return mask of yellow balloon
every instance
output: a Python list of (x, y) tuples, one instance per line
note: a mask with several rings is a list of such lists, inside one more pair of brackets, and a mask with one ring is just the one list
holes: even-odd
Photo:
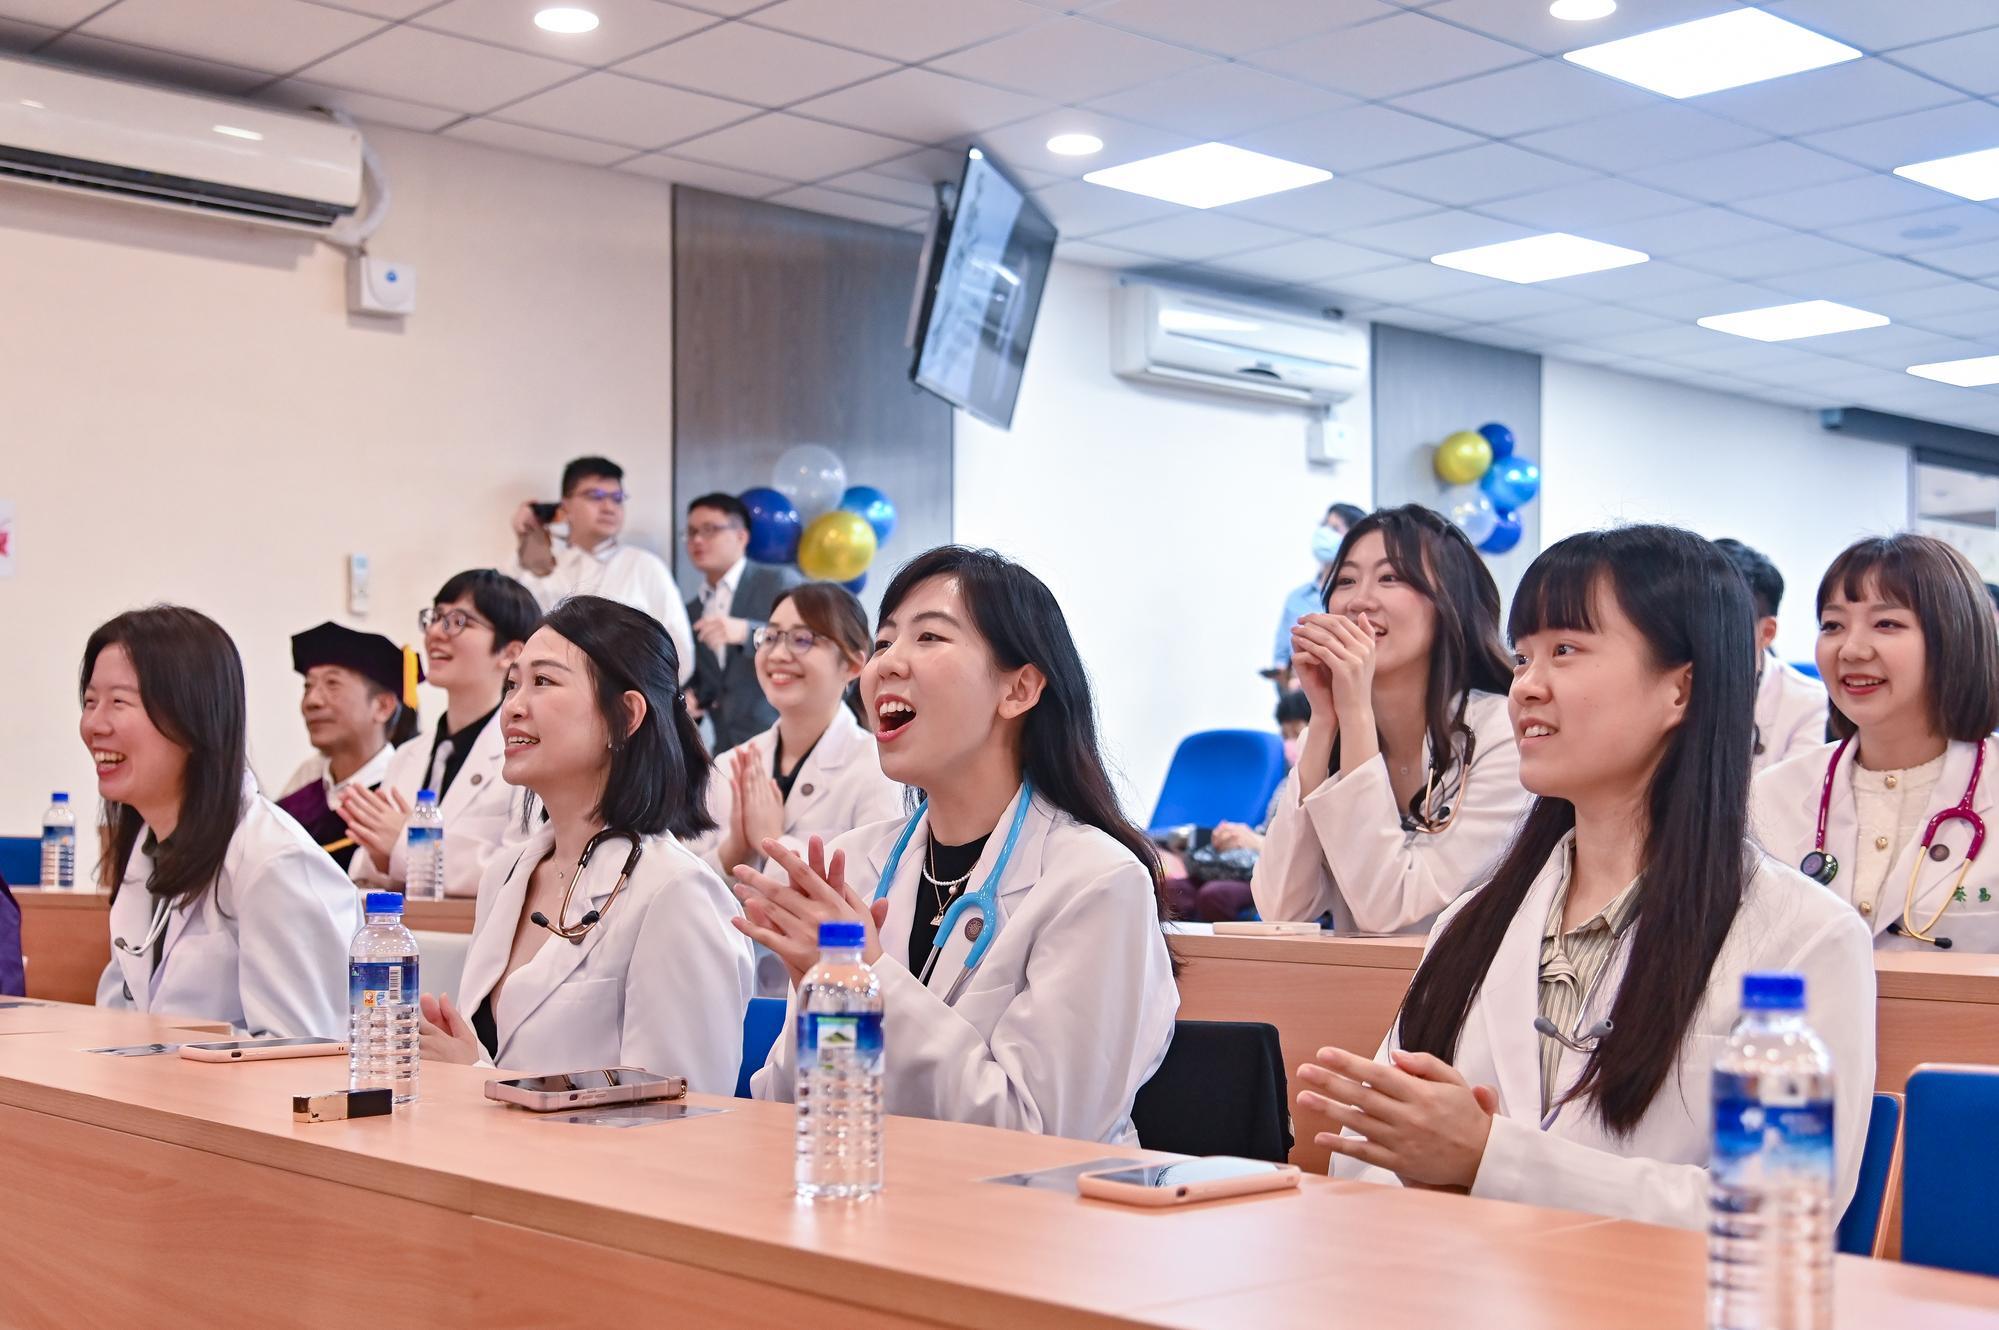
[(844, 510), (833, 510), (820, 515), (807, 526), (800, 540), (797, 558), (799, 568), (807, 576), (816, 580), (849, 582), (866, 572), (877, 550), (877, 539), (871, 524), (860, 514)]
[(1438, 446), (1434, 462), (1435, 472), (1441, 480), (1450, 485), (1469, 484), (1478, 481), (1492, 464), (1493, 458), (1490, 442), (1481, 434), (1469, 430), (1452, 433)]

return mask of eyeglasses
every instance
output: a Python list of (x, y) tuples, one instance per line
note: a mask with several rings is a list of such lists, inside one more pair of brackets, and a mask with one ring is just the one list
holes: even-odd
[(707, 540), (716, 538), (730, 531), (743, 529), (739, 523), (707, 523), (702, 525), (686, 527), (684, 537), (690, 541), (697, 538)]
[(577, 490), (570, 495), (570, 499), (585, 499), (595, 502), (609, 501), (622, 506), (627, 501), (628, 492), (622, 489), (608, 489), (593, 487), (593, 488)]
[(435, 624), (447, 638), (455, 638), (464, 632), (468, 626), (478, 626), (491, 629), (491, 625), (460, 609), (455, 609), (441, 611), (434, 608), (427, 608), (419, 612), (417, 619), (421, 632), (426, 632)]
[(809, 653), (821, 639), (812, 630), (801, 628), (790, 630), (765, 626), (754, 631), (753, 642), (756, 651), (761, 653), (781, 642), (787, 645), (794, 657), (802, 657)]

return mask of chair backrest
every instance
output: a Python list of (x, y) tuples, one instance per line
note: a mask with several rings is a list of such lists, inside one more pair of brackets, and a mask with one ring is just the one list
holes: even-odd
[(1838, 1227), (1837, 1251), (1849, 1255), (1870, 1256), (1880, 1255), (1887, 1239), (1883, 1220), (1889, 1209), (1888, 1200), (1898, 1189), (1901, 1167), (1901, 1128), (1903, 1113), (1903, 1096), (1892, 1092), (1874, 1093), (1856, 1191)]
[(34, 887), (39, 885), (41, 868), (40, 863), (40, 841), (38, 837), (18, 836), (0, 836), (0, 878), (16, 887)]
[(1987, 1275), (1999, 1275), (1999, 1246), (1991, 1237), (1999, 1222), (1999, 1153), (1985, 1147), (1999, 1118), (1999, 1067), (1924, 1064), (1911, 1073), (1906, 1085), (1906, 1120), (1903, 1155), (1903, 1207), (1901, 1251), (1904, 1261)]
[(1149, 825), (1155, 833), (1188, 824), (1211, 827), (1224, 820), (1259, 826), (1284, 775), (1283, 739), (1274, 732), (1247, 730), (1215, 730), (1195, 733), (1182, 740), (1176, 749)]
[(1284, 1062), (1275, 1026), (1264, 1023), (1176, 1020), (1173, 1040), (1162, 1064), (1136, 1095), (1132, 1117), (1143, 1147), (1191, 1155), (1228, 1155), (1285, 1162), (1293, 1143)]
[(750, 1098), (750, 1080), (755, 1071), (762, 1067), (768, 1057), (769, 1051), (782, 1029), (787, 1005), (785, 999), (772, 997), (753, 997), (746, 1008), (743, 1025), (743, 1055), (735, 1095), (740, 1098)]

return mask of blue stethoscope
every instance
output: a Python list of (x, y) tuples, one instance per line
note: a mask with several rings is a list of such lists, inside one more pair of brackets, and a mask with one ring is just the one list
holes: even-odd
[[(1000, 931), (1001, 918), (998, 905), (999, 886), (1019, 838), (1033, 797), (1031, 782), (1023, 780), (1011, 825), (994, 866), (977, 890), (960, 895), (947, 909), (939, 925), (933, 946), (918, 979), (927, 986), (944, 946), (967, 914), (975, 916), (965, 922), (965, 936), (972, 943), (961, 972), (945, 996), (946, 1005), (953, 1005)], [(928, 807), (926, 799), (907, 823), (893, 847), (884, 866), (874, 899), (878, 901), (887, 897), (905, 851)]]

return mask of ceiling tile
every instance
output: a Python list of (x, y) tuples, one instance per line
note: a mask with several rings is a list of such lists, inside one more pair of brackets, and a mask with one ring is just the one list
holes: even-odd
[(1658, 316), (1612, 306), (1588, 306), (1513, 320), (1511, 326), (1544, 338), (1574, 341), (1655, 330), (1672, 326), (1670, 321)]
[(1118, 270), (1132, 268), (1148, 262), (1143, 256), (1091, 242), (1070, 241), (1065, 239), (1058, 242), (1056, 255), (1058, 259)]
[(1232, 57), (1297, 40), (1302, 37), (1394, 14), (1395, 7), (1380, 0), (1259, 0), (1251, 4), (1227, 4), (1204, 0), (1114, 0), (1088, 9), (1091, 19), (1155, 38)]
[(1806, 144), (1881, 170), (1999, 145), (1999, 108), (1984, 102), (1968, 101), (1805, 137)]
[[(1025, 168), (1064, 178), (1078, 179), (1090, 171), (1192, 146), (1202, 140), (1116, 118), (1097, 111), (1063, 107), (991, 131), (980, 137), (981, 145), (1003, 165), (1016, 170)], [(1054, 134), (1084, 132), (1096, 135), (1106, 144), (1103, 152), (1084, 158), (1059, 156), (1048, 151), (1045, 144)]]
[(1462, 206), (1569, 184), (1589, 178), (1589, 172), (1505, 144), (1489, 143), (1359, 173), (1367, 182), (1441, 203)]
[(1592, 168), (1620, 172), (1747, 146), (1765, 139), (1764, 133), (1710, 115), (1684, 103), (1659, 101), (1642, 108), (1524, 136), (1517, 140), (1519, 146)]
[(509, 122), (626, 145), (634, 149), (658, 149), (757, 114), (756, 108), (609, 72), (596, 72), (500, 109), (495, 114)]
[(33, 24), (0, 18), (0, 51), (23, 54), (33, 50), (58, 34), (57, 30)]
[(437, 4), (440, 0), (314, 0), (333, 7), (382, 18), (397, 20), (408, 19), (423, 10)]
[(1206, 62), (1208, 56), (1073, 17), (1055, 20), (932, 62), (937, 69), (1058, 101), (1081, 103)]
[(1694, 271), (1671, 262), (1656, 259), (1649, 262), (1551, 280), (1545, 286), (1587, 299), (1618, 304), (1630, 304), (1643, 299), (1713, 287), (1716, 281), (1711, 274)]
[(1094, 109), (1206, 140), (1229, 138), (1263, 127), (1327, 113), (1352, 104), (1352, 98), (1236, 64), (1209, 64), (1126, 90), (1095, 102)]
[(1926, 211), (1934, 206), (1938, 192), (1888, 174), (1874, 173), (1809, 188), (1794, 189), (1735, 202), (1738, 210), (1802, 229), (1823, 230), (1830, 226)]
[(73, 32), (57, 38), (35, 52), (37, 59), (59, 62), (90, 70), (189, 91), (239, 96), (271, 80), (267, 72), (100, 39)]
[(1425, 260), (1439, 254), (1522, 238), (1535, 233), (1530, 228), (1464, 211), (1444, 211), (1376, 226), (1345, 230), (1337, 238), (1373, 249)]
[(456, 37), (401, 25), (310, 67), (304, 74), (310, 81), (479, 113), (544, 89), (581, 73), (577, 66)]
[(790, 187), (793, 182), (769, 176), (736, 170), (661, 154), (653, 153), (631, 158), (617, 166), (619, 170), (658, 178), (741, 197), (760, 198)]
[(1216, 211), (1312, 234), (1332, 234), (1402, 218), (1418, 216), (1435, 210), (1432, 203), (1349, 179), (1336, 179), (1226, 206)]
[(1038, 99), (919, 68), (903, 68), (863, 83), (792, 106), (792, 113), (925, 143), (959, 139), (1030, 117), (1044, 106)]
[(1441, 297), (1418, 303), (1417, 308), (1474, 323), (1492, 323), (1511, 322), (1536, 316), (1588, 310), (1586, 303), (1539, 286), (1507, 283), (1488, 283), (1486, 289)]
[(877, 0), (786, 0), (753, 13), (750, 22), (905, 62), (921, 61), (1048, 20), (1048, 11), (1018, 0)]
[(435, 131), (461, 118), (461, 112), (310, 83), (302, 80), (287, 80), (262, 89), (256, 94), (257, 100), (292, 109), (338, 108), (358, 120), (426, 132)]
[(780, 32), (741, 23), (726, 23), (707, 29), (619, 64), (618, 72), (770, 107), (781, 106), (895, 69), (892, 62)]
[(1474, 326), (1464, 321), (1438, 313), (1410, 308), (1396, 308), (1390, 319), (1382, 320), (1384, 324), (1400, 328), (1446, 335), (1470, 332)]
[(677, 0), (682, 6), (724, 16), (733, 17), (742, 16), (768, 5), (772, 0)]
[(1139, 224), (1091, 237), (1095, 241), (1169, 259), (1195, 262), (1294, 240), (1292, 233), (1235, 218), (1183, 211), (1180, 215)]
[(1763, 284), (1807, 298), (1832, 300), (1894, 316), (1887, 309), (1877, 309), (1876, 302), (1890, 293), (1921, 290), (1935, 285), (1939, 276), (1934, 270), (1897, 259), (1873, 258), (1851, 264), (1813, 268), (1806, 271), (1764, 278)]
[[(1910, 68), (1928, 77), (1981, 96), (1999, 93), (1999, 28), (1988, 29), (1896, 50), (1892, 58), (1895, 64)], [(1994, 18), (1999, 21), (1999, 10), (1994, 10)]]
[(1407, 95), (1394, 103), (1399, 107), (1491, 136), (1508, 137), (1646, 107), (1656, 100), (1652, 94), (1565, 63), (1542, 60)]
[(1217, 266), (1229, 272), (1256, 277), (1305, 283), (1319, 282), (1400, 265), (1403, 259), (1356, 246), (1318, 238), (1305, 238), (1217, 261)]
[(1782, 135), (1800, 135), (1892, 116), (1957, 101), (1961, 95), (1944, 85), (1877, 60), (1863, 59), (1706, 95), (1701, 99), (1703, 110)]
[[(1693, 320), (1713, 314), (1767, 307), (1792, 301), (1795, 296), (1768, 287), (1745, 283), (1719, 283), (1712, 285), (1631, 298), (1621, 303), (1640, 310), (1693, 325)], [(1710, 338), (1728, 336), (1699, 328), (1701, 333)]]
[(1659, 363), (1670, 355), (1707, 353), (1719, 346), (1741, 340), (1688, 323), (1677, 326), (1637, 333), (1608, 335), (1596, 340), (1606, 349)]
[(0, 0), (0, 16), (49, 28), (66, 29), (78, 24), (106, 7), (106, 0)]
[[(1999, 293), (1987, 288), (1979, 287), (1992, 302), (1980, 309), (1952, 314), (1933, 314), (1906, 321), (1912, 325), (1927, 330), (1982, 340), (1991, 346), (1984, 354), (1999, 354)], [(1892, 303), (1893, 297), (1883, 297), (1884, 303)], [(1885, 308), (1879, 312), (1890, 312)]]
[(1657, 216), (1633, 218), (1601, 225), (1593, 238), (1641, 250), (1657, 258), (1689, 254), (1711, 248), (1762, 239), (1786, 237), (1792, 233), (1789, 229), (1719, 207), (1703, 207)]
[(902, 204), (927, 213), (936, 207), (935, 189), (932, 185), (873, 171), (863, 171), (837, 176), (822, 182), (828, 188)]
[(1407, 12), (1295, 42), (1248, 57), (1252, 64), (1364, 98), (1386, 98), (1505, 67), (1529, 58), (1526, 52), (1415, 12)]
[(1082, 237), (1180, 214), (1184, 211), (1180, 206), (1128, 192), (1076, 180), (1059, 182), (1035, 191), (1033, 196), (1049, 215), (1062, 235)]
[(1879, 51), (1990, 26), (1996, 21), (1991, 0), (1921, 0), (1917, 3), (1896, 4), (1881, 0), (1784, 0), (1782, 14), (1792, 21), (1868, 50)]
[(1685, 256), (1681, 261), (1687, 267), (1736, 279), (1752, 281), (1778, 275), (1796, 273), (1861, 261), (1869, 257), (1865, 252), (1817, 236), (1794, 233), (1786, 236), (1705, 250)]
[(1389, 307), (1404, 307), (1454, 294), (1492, 288), (1493, 280), (1427, 263), (1411, 262), (1393, 268), (1336, 279), (1333, 284), (1342, 295), (1373, 301)]
[[(1917, 254), (1986, 239), (1999, 238), (1999, 209), (1966, 202), (1953, 202), (1920, 212), (1847, 225), (1824, 227), (1824, 233), (1842, 242), (1884, 254)], [(1947, 195), (1930, 190), (1937, 199), (1948, 199)]]
[(1862, 176), (1865, 172), (1846, 161), (1789, 142), (1773, 141), (1739, 149), (1637, 170), (1630, 173), (1632, 179), (1705, 202), (1720, 203)]
[(1425, 12), (1449, 22), (1550, 55), (1711, 15), (1730, 0), (1644, 0), (1640, 3), (1627, 2), (1606, 18), (1580, 23), (1553, 18), (1546, 3), (1531, 3), (1524, 0), (1444, 0), (1426, 5)]
[(598, 28), (584, 34), (551, 33), (534, 25), (535, 12), (548, 7), (547, 0), (451, 0), (437, 8), (425, 11), (414, 20), (417, 25), (557, 59), (595, 66), (611, 64), (718, 22), (715, 16), (661, 0), (589, 0), (588, 7), (601, 18)]
[(489, 146), (539, 156), (603, 166), (632, 157), (631, 148), (484, 118), (469, 118), (444, 132), (444, 137), (468, 140)]
[(876, 224), (898, 227), (925, 220), (926, 210), (809, 185), (770, 196), (766, 201), (774, 204)]
[(1231, 139), (1238, 146), (1344, 174), (1475, 144), (1477, 136), (1384, 106), (1369, 103), (1266, 128)]
[(1484, 211), (1542, 231), (1566, 231), (1593, 237), (1598, 228), (1624, 220), (1656, 217), (1684, 209), (1686, 201), (1637, 184), (1612, 178), (1601, 178), (1485, 204)]
[(906, 153), (908, 143), (779, 113), (768, 113), (758, 118), (676, 145), (674, 155), (744, 170), (807, 182), (867, 167)]
[[(1930, 321), (1940, 317), (1975, 315), (1986, 320), (1986, 334), (1999, 334), (1999, 290), (1979, 283), (1952, 279), (1943, 284), (1888, 293), (1877, 297), (1878, 311), (1896, 321), (1923, 327), (1933, 326)], [(1932, 273), (1933, 282), (1944, 275)]]
[(295, 0), (125, 0), (110, 6), (77, 30), (89, 35), (253, 69), (277, 72), (292, 71), (379, 31), (382, 21)]
[(1972, 244), (1928, 251), (1921, 256), (1923, 264), (1965, 277), (1983, 279), (1999, 275), (1999, 240), (1987, 240)]

